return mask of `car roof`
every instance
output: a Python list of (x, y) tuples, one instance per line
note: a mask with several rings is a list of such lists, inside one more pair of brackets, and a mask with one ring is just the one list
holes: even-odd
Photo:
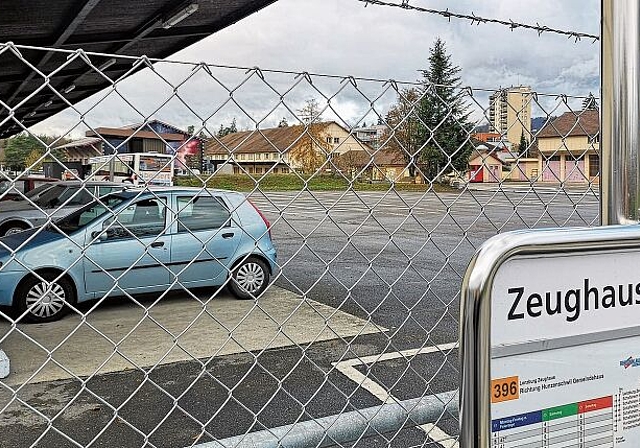
[(115, 187), (126, 188), (127, 185), (120, 183), (105, 181), (80, 181), (76, 180), (68, 181), (61, 181), (61, 180), (55, 183), (56, 185), (75, 186), (111, 186)]
[(61, 180), (59, 179), (47, 177), (31, 176), (19, 176), (21, 177), (9, 178), (4, 178), (0, 179), (0, 181), (17, 181), (30, 180), (46, 182), (52, 183), (53, 182), (57, 182)]
[(117, 192), (113, 194), (128, 198), (145, 195), (146, 194), (173, 193), (200, 193), (229, 194), (241, 194), (231, 190), (203, 188), (195, 187), (186, 187), (178, 186), (174, 187), (160, 186), (135, 186), (133, 187), (129, 187), (125, 190), (121, 192)]

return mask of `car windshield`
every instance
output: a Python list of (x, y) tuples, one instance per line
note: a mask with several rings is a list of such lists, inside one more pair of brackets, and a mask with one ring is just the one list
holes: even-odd
[(68, 187), (64, 185), (55, 185), (38, 196), (32, 199), (35, 204), (42, 207), (49, 207), (59, 202), (62, 195), (64, 191), (68, 188), (73, 188), (77, 189), (77, 187)]
[(100, 201), (95, 201), (80, 209), (55, 222), (55, 228), (52, 224), (48, 228), (51, 230), (56, 230), (56, 228), (65, 233), (70, 234), (83, 228), (98, 218), (112, 211), (128, 199), (117, 195), (110, 195), (102, 198)]
[[(23, 195), (27, 198), (34, 200), (34, 198), (38, 197), (46, 191), (54, 187), (56, 185), (52, 183), (45, 183), (35, 188)], [(24, 199), (21, 195), (17, 200), (24, 200)]]

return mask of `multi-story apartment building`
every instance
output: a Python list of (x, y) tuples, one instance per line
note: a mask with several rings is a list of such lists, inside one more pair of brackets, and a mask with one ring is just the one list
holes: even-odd
[(375, 149), (377, 149), (384, 134), (389, 128), (387, 125), (381, 124), (353, 129), (355, 133), (357, 139), (362, 142), (365, 143)]
[(531, 109), (532, 95), (531, 88), (527, 86), (518, 86), (499, 90), (491, 95), (489, 101), (489, 110), (490, 132), (497, 132), (512, 144), (517, 145), (520, 141), (522, 135), (524, 135), (527, 141), (531, 141)]

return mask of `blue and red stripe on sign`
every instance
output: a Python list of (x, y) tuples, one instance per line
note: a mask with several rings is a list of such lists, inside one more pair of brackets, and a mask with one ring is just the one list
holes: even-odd
[(537, 411), (533, 412), (517, 415), (503, 418), (496, 419), (492, 421), (492, 432), (501, 431), (505, 430), (538, 423), (542, 423), (542, 411)]

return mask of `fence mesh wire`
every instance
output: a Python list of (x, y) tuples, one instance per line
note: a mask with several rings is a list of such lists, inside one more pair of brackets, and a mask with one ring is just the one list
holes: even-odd
[[(523, 87), (504, 89), (475, 88), (197, 64), (0, 44), (0, 63), (37, 81), (37, 87), (12, 97), (0, 97), (0, 127), (4, 154), (0, 198), (0, 282), (0, 347), (11, 359), (11, 373), (0, 381), (1, 446), (190, 446), (231, 437), (456, 390), (459, 289), (466, 265), (481, 243), (494, 234), (521, 228), (590, 226), (598, 224), (598, 105), (594, 96), (546, 94)], [(444, 411), (433, 423), (417, 426), (408, 420), (394, 431), (353, 434), (348, 442), (328, 439), (310, 446), (456, 446), (457, 416)], [(100, 77), (109, 87), (80, 102), (70, 100), (91, 77)], [(24, 121), (52, 107), (61, 112), (34, 127)], [(32, 63), (50, 51), (56, 67), (45, 74)], [(111, 69), (128, 67), (126, 75), (110, 78)], [(67, 179), (62, 183), (47, 182), (46, 176)]]

